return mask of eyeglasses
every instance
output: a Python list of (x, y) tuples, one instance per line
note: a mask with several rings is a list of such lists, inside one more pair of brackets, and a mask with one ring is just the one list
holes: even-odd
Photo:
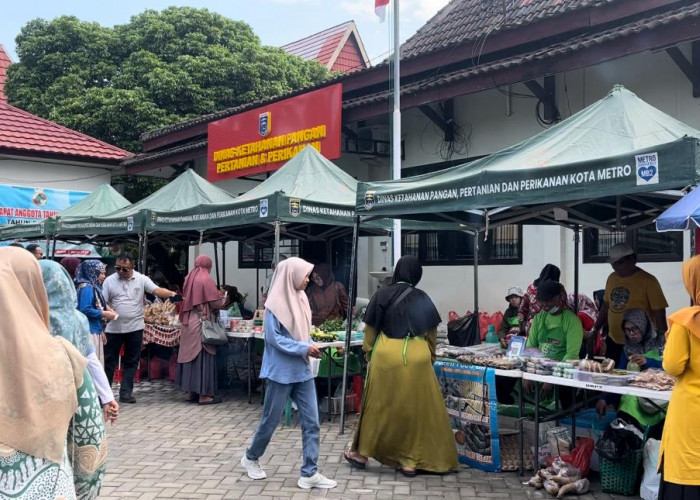
[(627, 327), (623, 328), (624, 333), (628, 335), (633, 334), (640, 334), (642, 333), (640, 329), (638, 327), (634, 326), (632, 327)]
[(128, 267), (130, 268), (119, 266), (115, 266), (116, 271), (119, 272), (127, 272), (131, 270), (132, 268)]

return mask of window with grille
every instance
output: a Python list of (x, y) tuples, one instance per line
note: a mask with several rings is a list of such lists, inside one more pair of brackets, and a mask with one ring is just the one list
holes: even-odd
[(584, 263), (609, 263), (609, 250), (614, 244), (626, 242), (636, 250), (639, 262), (679, 262), (683, 260), (683, 232), (671, 232), (657, 233), (653, 224), (630, 231), (611, 231), (589, 228), (584, 229), (583, 234)]
[[(418, 257), (423, 265), (468, 265), (474, 263), (474, 236), (465, 232), (453, 231), (441, 231), (437, 232), (415, 232), (402, 235), (402, 255), (413, 255)], [(485, 242), (482, 234), (479, 238), (479, 264), (522, 264), (522, 227), (515, 225), (508, 225), (489, 230), (488, 237)]]
[[(249, 268), (268, 269), (272, 268), (272, 262), (274, 258), (274, 242), (250, 241), (243, 241), (239, 243), (239, 268)], [(299, 240), (293, 239), (280, 239), (280, 255), (284, 255), (287, 257), (299, 257)]]

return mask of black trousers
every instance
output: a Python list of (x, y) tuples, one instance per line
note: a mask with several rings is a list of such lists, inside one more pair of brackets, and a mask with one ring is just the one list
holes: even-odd
[(140, 359), (143, 337), (143, 329), (138, 331), (116, 334), (110, 333), (106, 333), (107, 339), (107, 343), (104, 348), (105, 366), (105, 370), (110, 386), (113, 382), (114, 372), (118, 363), (120, 350), (124, 344), (125, 349), (124, 355), (122, 358), (123, 374), (120, 389), (120, 397), (124, 396), (128, 397), (132, 395), (134, 378)]

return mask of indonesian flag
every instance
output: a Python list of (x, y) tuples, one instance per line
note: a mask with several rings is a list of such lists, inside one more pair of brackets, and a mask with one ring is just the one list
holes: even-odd
[(385, 20), (386, 10), (390, 0), (375, 0), (375, 11), (376, 15), (380, 17), (380, 22), (384, 22)]

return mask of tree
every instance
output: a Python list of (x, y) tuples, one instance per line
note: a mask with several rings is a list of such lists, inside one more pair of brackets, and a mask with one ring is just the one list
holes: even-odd
[(128, 24), (107, 28), (66, 15), (51, 21), (36, 18), (25, 25), (16, 39), (19, 62), (9, 67), (6, 88), (9, 102), (18, 107), (133, 152), (139, 151), (139, 134), (176, 122), (277, 95), (318, 83), (329, 77), (327, 70), (315, 61), (305, 61), (276, 48), (263, 46), (248, 24), (231, 20), (207, 10), (187, 7), (171, 7), (159, 12), (151, 9), (131, 18)]

